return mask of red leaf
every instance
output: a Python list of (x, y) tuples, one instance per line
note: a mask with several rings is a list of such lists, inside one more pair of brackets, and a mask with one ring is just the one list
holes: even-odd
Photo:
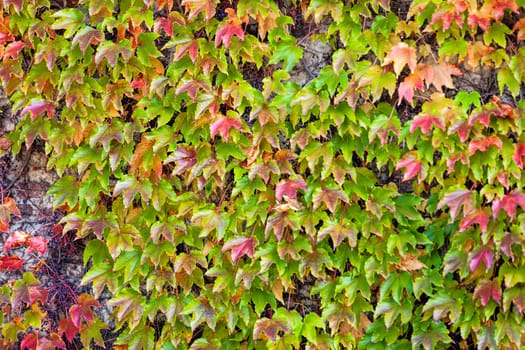
[(469, 125), (471, 126), (478, 122), (488, 128), (490, 125), (490, 117), (492, 113), (490, 110), (488, 110), (484, 109), (484, 110), (472, 114), (469, 120)]
[(31, 236), (29, 234), (25, 232), (20, 230), (16, 230), (11, 234), (5, 242), (4, 247), (4, 252), (6, 252), (15, 247), (26, 244), (28, 240)]
[(257, 244), (257, 240), (253, 237), (238, 237), (232, 239), (225, 243), (221, 251), (224, 253), (229, 250), (231, 250), (231, 255), (234, 264), (241, 256), (246, 255), (252, 259), (254, 255), (254, 249)]
[(492, 136), (485, 138), (480, 139), (472, 140), (469, 145), (469, 156), (475, 155), (474, 154), (478, 151), (485, 152), (490, 146), (494, 146), (500, 150), (502, 149), (502, 142), (500, 138), (495, 135), (492, 135)]
[(182, 0), (181, 5), (185, 6), (186, 10), (189, 10), (188, 21), (195, 17), (201, 12), (205, 12), (207, 21), (214, 17), (216, 9), (216, 0)]
[(477, 269), (480, 264), (483, 263), (486, 269), (487, 273), (493, 265), (494, 261), (494, 255), (492, 249), (488, 247), (483, 247), (482, 249), (471, 258), (469, 266), (470, 266), (470, 270), (473, 272)]
[(70, 317), (75, 327), (79, 328), (83, 319), (87, 323), (94, 320), (94, 316), (93, 312), (92, 307), (98, 307), (99, 303), (91, 296), (87, 294), (81, 294), (77, 300), (77, 304), (71, 306), (69, 310)]
[(10, 43), (6, 48), (4, 52), (3, 59), (4, 61), (8, 59), (9, 58), (13, 58), (14, 60), (18, 60), (19, 55), (21, 51), (24, 47), (28, 47), (29, 46), (25, 43), (21, 41), (17, 41)]
[(460, 224), (460, 232), (463, 232), (472, 225), (476, 223), (479, 224), (481, 232), (485, 233), (487, 229), (489, 221), (490, 216), (484, 209), (480, 209), (463, 218)]
[(392, 47), (385, 58), (383, 66), (393, 63), (394, 71), (396, 74), (398, 77), (404, 66), (408, 65), (411, 72), (414, 72), (417, 62), (416, 48), (408, 46), (405, 42), (400, 42)]
[(494, 14), (495, 19), (500, 19), (505, 13), (505, 9), (509, 9), (513, 12), (517, 13), (519, 12), (519, 8), (516, 2), (517, 1), (507, 0), (492, 0), (494, 1), (489, 1), (487, 2), (488, 10), (489, 12)]
[(411, 151), (406, 153), (398, 163), (395, 169), (398, 170), (405, 167), (405, 172), (402, 181), (408, 181), (419, 173), (422, 178), (423, 174), (423, 169), (422, 164), (417, 158), (417, 151)]
[(449, 207), (449, 212), (452, 220), (455, 220), (459, 211), (461, 206), (463, 206), (464, 217), (465, 216), (472, 212), (473, 207), (473, 203), (472, 194), (470, 190), (459, 190), (446, 194), (443, 198), (438, 204), (437, 209), (440, 209), (445, 206), (445, 205)]
[(47, 248), (47, 244), (49, 240), (42, 237), (31, 237), (29, 240), (28, 244), (29, 248), (28, 247), (27, 253), (34, 252), (32, 251), (37, 252), (41, 255), (45, 254)]
[(415, 89), (423, 90), (424, 86), (421, 78), (418, 74), (414, 73), (410, 73), (399, 85), (398, 91), (399, 99), (398, 104), (400, 104), (403, 98), (409, 103), (413, 106), (413, 102), (414, 92)]
[(190, 80), (182, 81), (175, 91), (175, 95), (179, 95), (184, 92), (187, 92), (188, 96), (194, 101), (196, 101), (199, 90), (200, 89), (205, 87), (203, 83), (199, 80), (192, 80), (194, 79)]
[(134, 89), (143, 89), (146, 85), (145, 81), (141, 78), (136, 78), (130, 83), (130, 87)]
[(419, 126), (422, 132), (425, 136), (431, 128), (433, 124), (440, 128), (444, 132), (445, 128), (440, 118), (426, 114), (418, 115), (414, 118), (410, 127), (410, 132), (413, 133)]
[(20, 218), (21, 214), (15, 203), (14, 199), (9, 197), (5, 197), (3, 202), (0, 206), (0, 232), (9, 232), (10, 215), (14, 215)]
[(286, 180), (276, 186), (276, 199), (279, 201), (283, 199), (283, 195), (287, 195), (290, 199), (295, 199), (297, 194), (297, 190), (300, 189), (306, 190), (307, 186), (306, 182), (302, 180)]
[(460, 29), (463, 25), (463, 19), (462, 15), (458, 13), (453, 9), (448, 8), (443, 10), (439, 10), (434, 13), (431, 19), (430, 26), (440, 21), (442, 25), (442, 30), (444, 31), (448, 30), (451, 26), (453, 22), (456, 22)]
[(10, 33), (8, 33), (0, 32), (0, 46), (4, 46), (7, 42), (10, 42), (14, 40), (15, 39), (13, 35)]
[(515, 145), (515, 151), (512, 157), (512, 158), (516, 163), (520, 169), (524, 169), (523, 156), (525, 156), (525, 144), (521, 144), (521, 143)]
[(491, 298), (499, 304), (502, 296), (501, 286), (496, 281), (486, 280), (480, 281), (473, 294), (474, 299), (479, 297), (481, 301), (482, 306), (486, 306)]
[(229, 19), (217, 30), (215, 40), (215, 47), (219, 47), (222, 42), (227, 49), (231, 42), (232, 37), (237, 36), (242, 42), (244, 39), (244, 32), (241, 26), (241, 22), (242, 23), (235, 12), (235, 10), (231, 8), (228, 8), (225, 10), (228, 14)]
[(227, 142), (229, 138), (230, 129), (233, 128), (240, 130), (242, 126), (242, 124), (239, 120), (227, 117), (228, 116), (220, 115), (210, 126), (210, 131), (212, 139), (218, 132)]
[(20, 344), (20, 349), (23, 350), (25, 349), (34, 350), (37, 348), (38, 340), (38, 334), (36, 333), (30, 333), (25, 335)]
[(504, 195), (502, 199), (494, 199), (492, 206), (493, 216), (495, 219), (498, 215), (500, 210), (503, 209), (505, 210), (510, 218), (514, 218), (516, 214), (516, 210), (518, 205), (522, 207), (525, 211), (525, 195), (519, 191), (515, 191), (509, 194)]
[(58, 329), (58, 334), (62, 336), (64, 334), (66, 335), (66, 339), (70, 342), (73, 340), (77, 333), (78, 333), (79, 329), (75, 326), (70, 318), (62, 318), (61, 320), (60, 318), (60, 323)]
[(48, 113), (47, 114), (48, 118), (52, 118), (55, 114), (55, 110), (53, 104), (50, 102), (38, 100), (34, 100), (31, 105), (26, 107), (21, 111), (21, 115), (23, 115), (27, 113), (30, 113), (31, 120), (34, 121), (38, 115), (42, 114), (44, 112)]
[(0, 257), (0, 270), (4, 270), (11, 271), (22, 269), (23, 267), (24, 260), (20, 258), (16, 255), (11, 255), (13, 256), (4, 256)]

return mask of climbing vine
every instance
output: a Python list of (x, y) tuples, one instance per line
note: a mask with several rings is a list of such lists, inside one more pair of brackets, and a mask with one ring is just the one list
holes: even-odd
[[(288, 348), (429, 349), (519, 349), (525, 345), (525, 272), (524, 227), (525, 218), (523, 108), (525, 12), (523, 0), (426, 0), (404, 1), (266, 0), (50, 1), (3, 0), (0, 21), (0, 80), (13, 105), (13, 118), (20, 117), (15, 130), (0, 137), (0, 154), (17, 154), (43, 139), (48, 164), (61, 177), (48, 191), (54, 207), (67, 213), (60, 222), (63, 235), (73, 234), (87, 242), (82, 256), (88, 269), (80, 283), (93, 289), (71, 301), (57, 329), (44, 323), (47, 296), (30, 270), (0, 289), (2, 345), (31, 349), (64, 348), (76, 338), (87, 348), (104, 345), (100, 330), (110, 328), (95, 315), (101, 293), (110, 294), (111, 324), (118, 335), (112, 347), (136, 349)], [(43, 254), (46, 242), (9, 228), (10, 221), (20, 215), (14, 199), (2, 194), (0, 228), (6, 240)], [(4, 245), (0, 271), (25, 271), (24, 259)], [(324, 63), (312, 67), (304, 58), (315, 53), (314, 43), (326, 46)], [(307, 71), (306, 83), (295, 79), (301, 69)]]

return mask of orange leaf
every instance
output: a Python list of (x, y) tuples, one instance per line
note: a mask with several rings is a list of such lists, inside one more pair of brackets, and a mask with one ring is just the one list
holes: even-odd
[(414, 72), (417, 62), (416, 49), (407, 45), (406, 43), (400, 42), (392, 47), (385, 58), (383, 66), (393, 63), (394, 71), (396, 74), (398, 77), (404, 66), (408, 65), (411, 72)]

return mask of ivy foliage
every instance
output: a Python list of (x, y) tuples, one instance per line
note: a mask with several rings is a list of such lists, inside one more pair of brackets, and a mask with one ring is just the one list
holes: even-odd
[[(190, 0), (66, 1), (62, 4), (41, 0), (3, 0), (0, 21), (0, 79), (22, 121), (4, 139), (13, 155), (43, 139), (49, 167), (61, 177), (49, 191), (55, 207), (65, 210), (64, 229), (88, 240), (83, 259), (89, 268), (82, 280), (97, 298), (105, 291), (111, 295), (112, 319), (119, 334), (114, 347), (135, 349), (292, 348), (446, 349), (455, 344), (461, 348), (520, 349), (525, 345), (525, 235), (523, 103), (525, 19), (522, 0), (455, 1), (437, 0), (393, 1), (383, 0), (240, 1)], [(99, 340), (102, 323), (90, 310), (99, 304), (88, 297), (74, 308), (66, 341), (78, 332), (86, 349)], [(329, 57), (303, 86), (293, 79), (312, 43), (318, 41), (330, 47)], [(458, 83), (487, 74), (494, 79), (494, 89), (468, 89)], [(8, 315), (2, 326), (3, 343), (15, 342), (22, 331)], [(33, 321), (33, 331), (44, 327)]]

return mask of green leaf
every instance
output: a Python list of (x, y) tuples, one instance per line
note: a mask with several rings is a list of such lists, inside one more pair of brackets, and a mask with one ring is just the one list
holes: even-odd
[(56, 208), (63, 205), (67, 204), (69, 208), (74, 208), (77, 203), (78, 199), (79, 185), (75, 177), (67, 175), (63, 177), (55, 182), (49, 189), (46, 194), (53, 197), (53, 208), (57, 209)]
[(287, 39), (283, 39), (275, 43), (275, 48), (272, 56), (269, 61), (270, 64), (277, 64), (283, 60), (283, 68), (286, 72), (290, 72), (297, 63), (303, 56), (303, 51), (302, 47), (298, 46), (295, 38), (289, 38)]
[(67, 8), (56, 12), (51, 16), (56, 19), (54, 23), (50, 26), (54, 30), (65, 30), (64, 35), (65, 38), (71, 38), (78, 30), (83, 24), (84, 13), (78, 9), (74, 8)]

